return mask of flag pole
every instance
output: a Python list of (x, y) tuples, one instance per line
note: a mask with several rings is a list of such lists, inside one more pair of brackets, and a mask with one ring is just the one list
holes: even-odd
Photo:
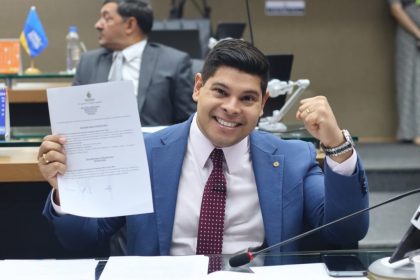
[(31, 57), (30, 62), (30, 67), (25, 70), (24, 73), (27, 74), (31, 75), (36, 74), (40, 74), (41, 72), (40, 70), (35, 67), (34, 58)]

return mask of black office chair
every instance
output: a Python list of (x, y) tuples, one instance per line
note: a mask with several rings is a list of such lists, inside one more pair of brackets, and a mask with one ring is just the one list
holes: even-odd
[(246, 26), (246, 22), (219, 22), (216, 29), (214, 36), (215, 39), (220, 40), (226, 38), (230, 38), (241, 39)]
[(194, 59), (190, 60), (192, 61), (192, 69), (193, 77), (195, 77), (195, 74), (199, 72), (202, 72), (202, 69), (204, 64), (204, 60), (200, 59)]
[[(192, 58), (203, 59), (208, 51), (208, 44), (211, 34), (211, 27), (209, 19), (201, 19), (174, 19), (159, 21), (154, 21), (152, 31), (149, 35), (150, 40), (170, 46), (189, 53)], [(172, 35), (167, 31), (175, 31)]]

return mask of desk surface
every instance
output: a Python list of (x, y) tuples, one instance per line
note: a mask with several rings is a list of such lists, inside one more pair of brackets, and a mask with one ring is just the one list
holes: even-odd
[[(211, 279), (227, 279), (228, 275), (234, 279), (287, 279), (293, 275), (298, 277), (291, 279), (331, 279), (322, 266), (316, 266), (322, 270), (314, 271), (308, 268), (308, 266), (314, 268), (310, 263), (322, 263), (322, 255), (327, 254), (351, 254), (355, 255), (365, 264), (366, 268), (373, 262), (388, 256), (392, 253), (390, 250), (355, 250), (351, 251), (333, 251), (311, 252), (301, 252), (278, 254), (274, 255), (270, 254), (260, 256), (247, 267), (243, 267), (239, 269), (234, 269), (225, 266), (222, 270), (229, 271), (236, 271), (236, 274), (225, 274), (221, 277), (211, 277)], [(120, 273), (127, 271), (129, 278), (140, 274), (140, 278), (151, 279), (156, 276), (159, 279), (192, 279), (193, 274), (199, 279), (205, 279), (206, 264), (201, 256), (186, 256), (186, 258), (178, 257), (165, 257), (161, 258), (157, 257), (133, 258), (118, 258), (118, 264), (115, 263), (116, 259), (114, 259), (114, 275)], [(103, 271), (107, 264), (107, 260), (84, 259), (74, 260), (27, 260), (12, 260), (1, 263), (0, 272), (2, 275), (19, 276), (18, 279), (30, 279), (27, 275), (34, 275), (35, 279), (40, 279), (38, 275), (43, 275), (42, 279), (60, 279), (63, 274), (67, 275), (73, 273), (75, 277), (86, 279), (99, 279)], [(269, 266), (276, 265), (274, 273), (272, 269), (268, 275), (256, 273), (254, 278), (249, 278), (246, 276), (251, 276), (249, 267), (256, 267)], [(375, 274), (368, 272), (368, 279), (391, 279), (389, 278), (379, 278)], [(230, 256), (210, 256), (213, 257), (222, 258), (228, 263)], [(303, 266), (291, 267), (283, 266), (290, 264), (307, 264)], [(410, 273), (414, 276), (413, 268)], [(173, 278), (167, 278), (169, 274)]]
[[(27, 142), (22, 142), (23, 145), (16, 147), (0, 147), (0, 182), (40, 182), (45, 181), (40, 172), (38, 168), (37, 161), (37, 157), (39, 142), (37, 142), (35, 147), (26, 147)], [(317, 158), (320, 164), (322, 165), (325, 155), (322, 151), (318, 150)]]
[[(38, 148), (41, 142), (41, 138), (45, 135), (50, 133), (50, 127), (38, 127), (34, 129), (33, 133), (29, 133), (31, 128), (12, 128), (12, 134), (21, 138), (19, 140), (6, 142), (0, 140), (0, 182), (38, 182), (45, 181), (38, 170), (37, 161), (37, 156)], [(303, 133), (302, 132), (302, 128), (290, 135), (278, 135), (285, 139), (299, 139), (312, 142), (314, 139)], [(317, 154), (317, 159), (321, 166), (322, 166), (325, 155), (323, 151), (318, 149)]]
[[(337, 254), (339, 255), (346, 254), (356, 255), (368, 270), (369, 265), (379, 259), (390, 256), (394, 250), (391, 249), (360, 249), (356, 250), (343, 250), (307, 252), (291, 252), (279, 254), (263, 254), (257, 257), (250, 263), (241, 267), (233, 268), (229, 266), (229, 259), (233, 256), (222, 256), (225, 264), (223, 270), (229, 271), (245, 272), (243, 273), (251, 272), (250, 267), (279, 265), (298, 264), (322, 263), (322, 256), (326, 254), (332, 255)], [(100, 260), (96, 268), (96, 280), (100, 276), (106, 264), (106, 260)], [(368, 279), (384, 279), (370, 272), (368, 272)], [(217, 258), (221, 256), (213, 256)], [(280, 275), (278, 279), (281, 279)]]
[(10, 103), (47, 103), (46, 88), (64, 87), (68, 87), (72, 84), (68, 82), (55, 82), (41, 83), (23, 83), (17, 84), (12, 88), (8, 90), (9, 100)]
[(41, 175), (38, 168), (37, 163), (37, 159), (38, 147), (4, 147), (0, 149), (0, 182), (36, 182), (45, 181)]

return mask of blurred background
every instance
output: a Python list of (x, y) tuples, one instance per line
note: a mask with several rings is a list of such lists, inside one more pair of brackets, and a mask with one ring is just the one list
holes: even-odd
[[(265, 0), (252, 0), (249, 1), (255, 45), (266, 54), (293, 53), (294, 57), (291, 80), (306, 78), (312, 83), (303, 96), (326, 95), (332, 105), (341, 126), (347, 128), (362, 141), (391, 141), (395, 140), (396, 117), (393, 64), (395, 23), (390, 14), (387, 0), (307, 0), (304, 16), (266, 16), (265, 11)], [(28, 12), (31, 6), (35, 6), (49, 40), (49, 44), (45, 51), (35, 59), (36, 66), (44, 72), (57, 72), (65, 69), (65, 39), (69, 26), (76, 25), (80, 37), (88, 49), (98, 48), (97, 40), (98, 34), (94, 28), (102, 4), (101, 0), (1, 0), (2, 12), (0, 19), (0, 38), (18, 38), (21, 32)], [(186, 1), (183, 11), (183, 18), (200, 18), (204, 2), (206, 2), (211, 11), (209, 19), (214, 33), (218, 23), (224, 21), (240, 21), (247, 22), (246, 0)], [(169, 18), (172, 0), (150, 0), (155, 13), (155, 20), (164, 20)], [(288, 122), (295, 122), (294, 107), (284, 119)], [(22, 51), (23, 67), (29, 67), (29, 56)], [(243, 36), (245, 40), (250, 40), (248, 23)]]

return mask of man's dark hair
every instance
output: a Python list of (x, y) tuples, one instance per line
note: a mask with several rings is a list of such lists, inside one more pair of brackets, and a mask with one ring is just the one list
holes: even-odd
[(118, 7), (117, 11), (122, 18), (127, 18), (132, 17), (136, 18), (138, 25), (144, 34), (148, 34), (151, 30), (153, 25), (154, 16), (153, 15), (153, 11), (151, 7), (147, 2), (140, 0), (104, 0), (103, 5), (110, 3), (117, 3)]
[(269, 63), (264, 54), (250, 43), (239, 39), (225, 39), (216, 44), (216, 46), (210, 51), (205, 60), (202, 72), (202, 79), (204, 83), (215, 74), (219, 67), (224, 66), (235, 68), (246, 73), (259, 76), (261, 80), (261, 88), (263, 95), (265, 94), (269, 76)]

